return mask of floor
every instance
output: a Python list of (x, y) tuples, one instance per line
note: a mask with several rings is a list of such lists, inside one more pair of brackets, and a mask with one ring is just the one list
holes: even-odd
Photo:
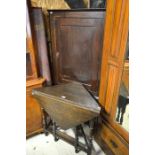
[[(28, 139), (27, 138), (26, 145), (26, 155), (86, 155), (86, 153), (82, 151), (78, 152), (80, 153), (75, 153), (75, 150), (73, 146), (67, 143), (62, 140), (61, 139), (56, 142), (54, 141), (53, 137), (54, 136), (50, 134), (47, 136), (43, 135), (45, 134), (40, 134)], [(95, 141), (93, 141), (93, 145), (94, 147), (92, 153), (92, 155), (106, 155), (101, 149)], [(74, 131), (71, 129), (70, 129), (66, 131), (66, 133), (74, 137)], [(78, 139), (82, 142), (84, 142), (83, 138)]]

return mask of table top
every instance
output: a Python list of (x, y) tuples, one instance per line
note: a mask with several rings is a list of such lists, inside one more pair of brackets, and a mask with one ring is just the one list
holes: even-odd
[(82, 84), (78, 83), (66, 83), (68, 84), (63, 84), (47, 87), (38, 88), (34, 89), (33, 94), (34, 92), (39, 93), (43, 95), (48, 96), (52, 98), (56, 98), (73, 104), (90, 110), (95, 111), (99, 113), (101, 109), (97, 102), (90, 94)]
[[(62, 128), (66, 129), (84, 122), (89, 120), (99, 115), (101, 108), (98, 104), (96, 100), (91, 95), (82, 84), (73, 82), (73, 83), (62, 84), (48, 87), (45, 87), (33, 89), (32, 93), (37, 100), (38, 98), (38, 100), (41, 105), (45, 110)], [(68, 120), (65, 123), (64, 120)]]

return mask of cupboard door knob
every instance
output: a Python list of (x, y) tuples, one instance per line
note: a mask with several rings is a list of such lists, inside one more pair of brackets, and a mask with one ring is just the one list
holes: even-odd
[(118, 145), (111, 139), (110, 138), (110, 142), (114, 148), (118, 148)]

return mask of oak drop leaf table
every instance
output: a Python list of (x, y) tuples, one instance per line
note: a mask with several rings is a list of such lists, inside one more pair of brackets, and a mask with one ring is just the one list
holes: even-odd
[[(49, 132), (53, 133), (56, 142), (59, 138), (61, 138), (66, 141), (75, 146), (75, 151), (78, 152), (81, 150), (85, 151), (89, 155), (91, 154), (92, 148), (92, 132), (93, 130), (101, 109), (97, 102), (85, 88), (82, 84), (73, 82), (73, 83), (62, 84), (54, 86), (39, 88), (33, 89), (32, 94), (38, 101), (42, 108), (43, 108), (44, 114), (44, 128), (45, 132)], [(75, 128), (75, 139), (66, 134), (66, 135), (62, 133), (59, 129), (61, 129), (66, 130), (70, 128)], [(88, 138), (85, 134), (82, 126), (83, 122), (88, 124), (90, 128), (90, 132)], [(79, 142), (79, 135), (82, 134), (86, 145), (82, 144), (84, 143)]]

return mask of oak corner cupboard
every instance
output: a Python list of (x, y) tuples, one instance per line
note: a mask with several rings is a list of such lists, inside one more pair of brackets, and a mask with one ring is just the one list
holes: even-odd
[(103, 30), (105, 18), (105, 9), (100, 10), (94, 9), (79, 9), (77, 10), (49, 10), (49, 19), (50, 27), (51, 41), (52, 47), (51, 58), (53, 73), (54, 77), (53, 78), (54, 84), (58, 84), (73, 81), (77, 81), (83, 84), (89, 91), (98, 96), (99, 83), (100, 73), (100, 64), (102, 52), (102, 48)]

